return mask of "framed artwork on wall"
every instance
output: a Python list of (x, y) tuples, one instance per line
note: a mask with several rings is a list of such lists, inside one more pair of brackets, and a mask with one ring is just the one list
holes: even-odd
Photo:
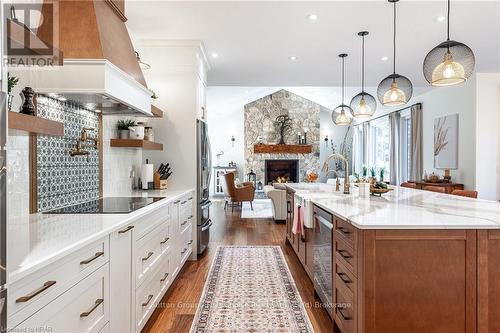
[(437, 169), (458, 169), (458, 126), (459, 118), (458, 114), (453, 114), (434, 119), (434, 167)]

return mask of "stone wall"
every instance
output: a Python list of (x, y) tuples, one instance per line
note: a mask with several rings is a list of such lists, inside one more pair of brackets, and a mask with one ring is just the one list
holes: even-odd
[[(312, 169), (320, 172), (319, 157), (320, 125), (320, 112), (326, 112), (329, 110), (318, 104), (294, 94), (285, 90), (281, 90), (245, 105), (244, 119), (245, 123), (244, 129), (245, 153), (245, 175), (252, 170), (257, 174), (257, 181), (264, 182), (265, 164), (265, 159), (299, 159), (299, 173), (300, 181), (303, 181), (307, 170)], [(266, 144), (277, 144), (280, 139), (275, 123), (277, 116), (286, 114), (291, 118), (293, 128), (290, 132), (290, 135), (284, 140), (288, 144), (297, 144), (297, 132), (304, 133), (304, 129), (308, 129), (307, 138), (307, 143), (312, 145), (313, 149), (311, 154), (254, 154), (253, 149), (254, 144), (258, 142), (260, 136)], [(241, 178), (246, 177), (243, 174)]]

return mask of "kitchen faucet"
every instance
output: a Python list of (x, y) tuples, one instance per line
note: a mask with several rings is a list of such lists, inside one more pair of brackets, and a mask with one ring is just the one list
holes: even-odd
[[(80, 137), (76, 139), (76, 143), (75, 147), (70, 150), (68, 154), (72, 157), (77, 156), (86, 156), (88, 163), (90, 153), (87, 149), (86, 151), (85, 148), (93, 148), (97, 150), (99, 147), (99, 141), (98, 137), (90, 137), (88, 134), (89, 131), (93, 131), (96, 129), (83, 127), (81, 132)], [(91, 145), (84, 144), (88, 141), (92, 141), (94, 143)]]
[[(330, 170), (329, 164), (330, 160), (334, 159), (335, 160), (341, 160), (344, 164), (344, 168), (345, 172), (344, 177), (344, 194), (350, 194), (350, 184), (348, 172), (348, 162), (346, 158), (342, 155), (338, 154), (333, 154), (329, 156), (328, 156), (323, 165), (322, 170), (324, 172), (327, 174), (332, 171), (336, 171), (334, 170)], [(336, 189), (338, 192), (339, 188), (339, 178), (337, 173), (337, 180)]]

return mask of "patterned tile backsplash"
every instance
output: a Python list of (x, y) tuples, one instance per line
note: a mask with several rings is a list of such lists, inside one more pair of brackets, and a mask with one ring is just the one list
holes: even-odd
[(86, 148), (90, 153), (87, 160), (87, 156), (79, 156), (71, 157), (68, 152), (74, 147), (83, 127), (94, 128), (96, 133), (89, 132), (92, 136), (96, 135), (99, 127), (99, 114), (72, 104), (43, 96), (37, 96), (37, 112), (39, 116), (49, 119), (64, 122), (64, 136), (60, 137), (42, 136), (37, 136), (37, 169), (38, 211), (42, 212), (94, 199), (99, 197), (99, 151), (93, 148)]

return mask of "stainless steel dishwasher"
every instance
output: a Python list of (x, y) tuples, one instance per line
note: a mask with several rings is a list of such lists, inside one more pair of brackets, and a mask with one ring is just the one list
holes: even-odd
[(332, 261), (333, 257), (332, 252), (333, 229), (332, 216), (328, 213), (314, 206), (314, 225), (315, 231), (314, 236), (313, 255), (313, 280), (315, 292), (320, 299), (323, 305), (329, 314), (332, 319), (333, 317), (333, 265)]

